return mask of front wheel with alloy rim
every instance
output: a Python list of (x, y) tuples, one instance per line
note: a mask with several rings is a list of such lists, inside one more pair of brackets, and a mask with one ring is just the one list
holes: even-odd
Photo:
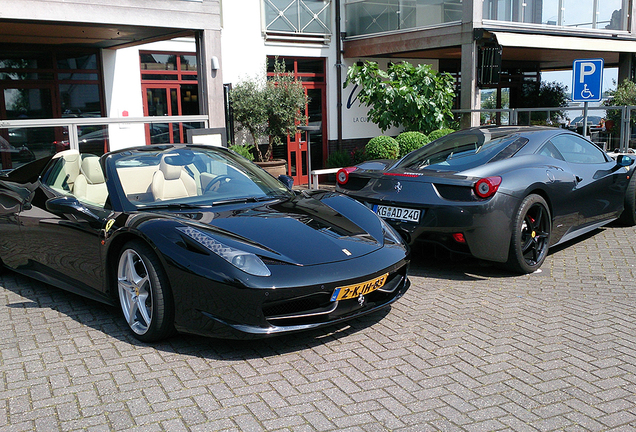
[(131, 241), (124, 246), (119, 256), (117, 272), (117, 281), (119, 298), (122, 311), (128, 325), (137, 339), (146, 342), (156, 341), (170, 336), (173, 332), (173, 309), (172, 298), (167, 278), (164, 273), (159, 260), (150, 247), (140, 241)]
[(551, 215), (546, 201), (539, 195), (533, 194), (526, 197), (522, 202), (514, 218), (508, 262), (508, 267), (514, 271), (525, 274), (534, 272), (541, 267), (548, 253), (551, 230)]

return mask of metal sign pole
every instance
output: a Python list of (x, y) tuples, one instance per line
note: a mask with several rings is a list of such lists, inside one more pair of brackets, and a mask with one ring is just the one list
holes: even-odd
[(588, 128), (587, 124), (588, 118), (588, 107), (589, 103), (588, 102), (584, 102), (583, 122), (583, 136), (589, 138), (588, 133)]

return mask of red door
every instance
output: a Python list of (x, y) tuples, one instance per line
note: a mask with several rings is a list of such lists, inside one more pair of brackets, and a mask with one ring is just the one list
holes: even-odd
[[(173, 116), (177, 115), (181, 112), (180, 99), (180, 89), (178, 85), (144, 84), (142, 87), (145, 92), (144, 105), (144, 114), (147, 116)], [(181, 143), (185, 142), (181, 123), (153, 123), (146, 125), (146, 138), (148, 144), (171, 143)]]
[[(298, 131), (295, 135), (288, 135), (287, 140), (288, 158), (287, 156), (288, 166), (288, 175), (293, 178), (295, 184), (308, 184), (309, 178), (308, 165), (307, 142), (306, 138), (307, 132)], [(305, 115), (308, 115), (308, 107), (305, 105)], [(305, 87), (305, 94), (307, 94), (307, 87)]]
[[(299, 132), (294, 136), (289, 135), (287, 143), (288, 152), (288, 175), (294, 178), (294, 184), (309, 184), (309, 178), (310, 170), (322, 166), (322, 160), (323, 155), (327, 154), (326, 133), (326, 122), (323, 121), (324, 115), (324, 106), (323, 102), (326, 98), (326, 88), (324, 83), (302, 82), (309, 99), (309, 103), (305, 108), (305, 114), (309, 120), (309, 125), (314, 126), (319, 126), (319, 130), (315, 130), (310, 132)], [(312, 156), (309, 159), (308, 148)], [(309, 162), (312, 166), (308, 167)]]
[[(300, 132), (294, 136), (288, 136), (287, 147), (288, 175), (294, 178), (295, 184), (308, 184), (311, 169), (321, 168), (328, 151), (326, 136), (326, 105), (325, 58), (277, 58), (281, 61), (284, 61), (286, 70), (301, 81), (309, 98), (309, 103), (305, 109), (305, 114), (309, 117), (309, 126), (320, 126), (318, 130), (310, 132)], [(268, 77), (274, 77), (273, 67), (277, 57), (268, 57)], [(308, 146), (310, 148), (311, 158), (308, 153)], [(311, 167), (307, 166), (310, 158)]]

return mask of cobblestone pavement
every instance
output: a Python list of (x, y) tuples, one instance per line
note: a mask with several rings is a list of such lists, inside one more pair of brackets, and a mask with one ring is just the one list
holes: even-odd
[(430, 256), (415, 258), (411, 270), (412, 288), (388, 311), (359, 319), (340, 327), (255, 342), (222, 341), (182, 335), (152, 347), (131, 338), (118, 311), (6, 271), (0, 278), (0, 431), (77, 431), (81, 430), (216, 431), (334, 431), (436, 430), (453, 431), (569, 431), (636, 430), (636, 230), (611, 227), (551, 252), (540, 273), (517, 277), (471, 260), (451, 261)]

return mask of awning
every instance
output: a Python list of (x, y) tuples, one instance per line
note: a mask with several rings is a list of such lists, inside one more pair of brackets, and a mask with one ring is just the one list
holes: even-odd
[(489, 32), (494, 34), (499, 44), (504, 47), (532, 48), (562, 50), (579, 51), (614, 52), (614, 53), (627, 52), (636, 53), (636, 41), (591, 38), (575, 37), (556, 35), (544, 35), (524, 33), (517, 33), (494, 31)]

